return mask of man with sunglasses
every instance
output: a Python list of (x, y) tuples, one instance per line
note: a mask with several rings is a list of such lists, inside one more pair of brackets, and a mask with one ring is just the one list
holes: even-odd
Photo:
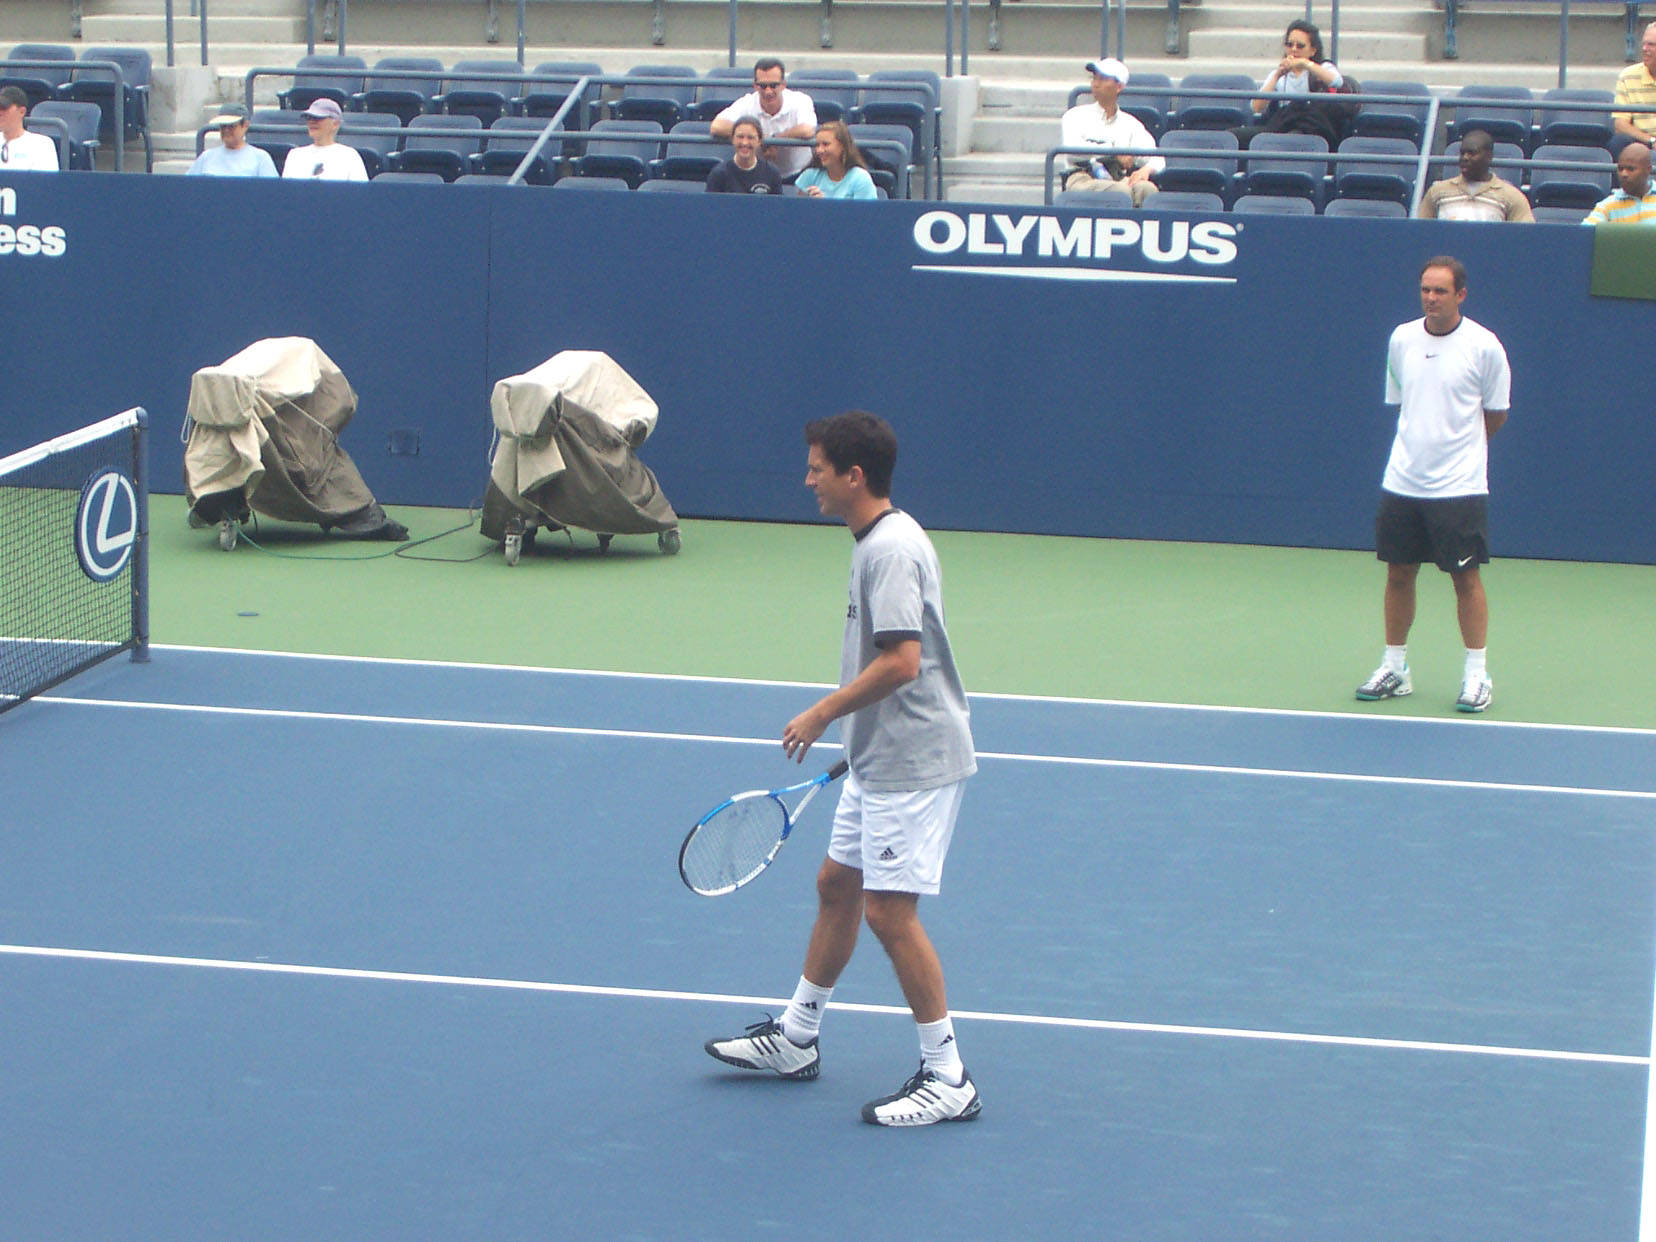
[[(710, 136), (728, 141), (738, 120), (752, 115), (760, 122), (763, 138), (812, 139), (818, 124), (814, 103), (808, 94), (785, 87), (785, 68), (781, 59), (763, 58), (756, 63), (754, 73), (754, 91), (739, 99), (719, 113), (709, 125)], [(767, 146), (761, 149), (759, 157), (775, 165), (785, 180), (794, 177), (810, 162), (812, 151), (809, 146)]]
[(338, 103), (328, 98), (318, 98), (302, 114), (312, 143), (291, 150), (284, 161), (283, 179), (311, 180), (364, 181), (369, 179), (360, 154), (353, 148), (337, 142), (336, 138), (343, 119), (343, 113)]
[(29, 171), (57, 172), (60, 167), (58, 148), (53, 139), (43, 134), (25, 132), (24, 119), (27, 113), (27, 96), (19, 87), (8, 85), (0, 88), (0, 174)]

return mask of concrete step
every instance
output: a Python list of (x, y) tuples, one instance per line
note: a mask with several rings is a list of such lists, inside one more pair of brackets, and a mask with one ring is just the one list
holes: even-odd
[[(226, 45), (298, 45), (306, 38), (304, 16), (222, 15), (214, 8), (209, 19), (209, 54), (216, 56), (220, 47)], [(165, 17), (159, 14), (86, 14), (82, 20), (84, 45), (153, 45), (161, 50), (160, 63), (164, 63), (165, 39)], [(199, 57), (199, 25), (192, 19), (178, 19), (175, 14), (174, 33), (175, 53)]]
[(972, 126), (971, 148), (973, 153), (1024, 153), (1044, 150), (1060, 141), (1059, 111), (1053, 111), (1041, 116), (999, 115), (980, 110)]
[[(1191, 31), (1188, 38), (1189, 58), (1193, 60), (1246, 60), (1257, 67), (1251, 71), (1258, 75), (1265, 75), (1282, 55), (1282, 34), (1280, 30), (1213, 29)], [(1342, 65), (1378, 60), (1423, 60), (1427, 57), (1429, 35), (1426, 30), (1356, 30), (1342, 29), (1339, 60)]]

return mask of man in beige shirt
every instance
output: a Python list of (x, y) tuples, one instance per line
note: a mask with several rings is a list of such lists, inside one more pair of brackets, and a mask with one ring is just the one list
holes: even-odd
[(1462, 138), (1459, 158), (1460, 176), (1432, 184), (1422, 198), (1417, 214), (1418, 218), (1494, 222), (1533, 222), (1534, 217), (1527, 199), (1520, 190), (1491, 172), (1494, 149), (1490, 134), (1481, 130), (1471, 130)]

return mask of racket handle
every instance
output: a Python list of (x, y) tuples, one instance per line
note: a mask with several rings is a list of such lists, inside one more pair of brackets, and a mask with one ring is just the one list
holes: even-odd
[(826, 775), (827, 781), (831, 783), (843, 776), (849, 771), (849, 760), (843, 759), (829, 769)]

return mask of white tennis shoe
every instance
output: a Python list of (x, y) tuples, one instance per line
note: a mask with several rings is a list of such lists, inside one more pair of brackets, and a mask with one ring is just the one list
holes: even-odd
[(1455, 705), (1457, 711), (1467, 713), (1480, 713), (1488, 709), (1492, 700), (1492, 680), (1485, 674), (1477, 674), (1463, 681), (1460, 693)]
[(708, 1041), (704, 1046), (706, 1051), (719, 1061), (742, 1068), (769, 1071), (789, 1080), (808, 1080), (817, 1078), (820, 1070), (820, 1055), (816, 1038), (803, 1046), (795, 1044), (784, 1034), (779, 1023), (767, 1015), (766, 1020), (748, 1027), (744, 1035), (725, 1039)]
[(871, 1124), (890, 1126), (918, 1126), (950, 1121), (971, 1121), (981, 1112), (981, 1100), (969, 1073), (963, 1072), (962, 1083), (955, 1085), (951, 1084), (923, 1065), (896, 1094), (869, 1102), (862, 1108), (862, 1119)]
[(1401, 672), (1394, 671), (1382, 664), (1356, 691), (1356, 699), (1364, 701), (1373, 701), (1406, 696), (1412, 693), (1412, 681), (1409, 670), (1405, 667)]

